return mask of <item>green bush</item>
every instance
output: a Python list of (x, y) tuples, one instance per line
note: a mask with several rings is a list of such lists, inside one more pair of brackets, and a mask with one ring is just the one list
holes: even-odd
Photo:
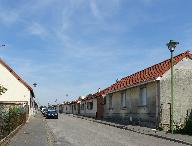
[(177, 133), (183, 134), (192, 135), (192, 114), (191, 114), (188, 119), (187, 119), (184, 127), (180, 129), (176, 130), (176, 134)]
[(183, 129), (183, 133), (187, 134), (192, 135), (192, 116), (190, 116), (190, 117), (186, 122), (186, 124), (184, 128)]
[[(0, 133), (4, 137), (6, 137), (9, 133), (15, 129), (24, 122), (25, 122), (25, 118), (26, 114), (25, 113), (25, 109), (21, 107), (14, 106), (14, 107), (8, 109), (10, 110), (4, 110), (1, 106), (0, 109), (0, 115), (2, 120), (3, 118), (3, 121), (1, 125), (1, 129), (2, 133)], [(2, 138), (1, 136), (0, 139)]]

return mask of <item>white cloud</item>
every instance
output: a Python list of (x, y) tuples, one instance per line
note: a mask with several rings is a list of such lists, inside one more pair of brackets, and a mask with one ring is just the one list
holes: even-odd
[(29, 34), (38, 36), (43, 38), (44, 37), (48, 35), (48, 32), (44, 26), (43, 27), (40, 23), (34, 22), (36, 23), (32, 23), (27, 29), (27, 30), (29, 33)]
[(97, 5), (96, 0), (91, 0), (90, 2), (90, 6), (92, 14), (96, 17), (100, 19), (101, 18), (101, 14), (99, 10)]
[(15, 11), (6, 11), (3, 9), (4, 10), (0, 9), (0, 23), (4, 23), (3, 24), (8, 26), (15, 23), (16, 22), (18, 22), (20, 20), (19, 13)]

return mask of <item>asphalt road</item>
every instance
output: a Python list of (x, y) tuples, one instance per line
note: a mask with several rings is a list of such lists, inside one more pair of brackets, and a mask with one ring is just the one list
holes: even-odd
[(46, 119), (48, 126), (53, 133), (54, 137), (54, 145), (57, 146), (184, 146), (182, 144), (163, 139), (145, 135), (113, 127), (93, 122), (63, 114), (59, 114), (59, 119)]

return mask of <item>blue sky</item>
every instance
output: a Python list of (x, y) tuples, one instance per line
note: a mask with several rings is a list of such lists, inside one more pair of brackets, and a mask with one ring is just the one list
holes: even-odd
[(26, 0), (0, 0), (0, 44), (6, 44), (6, 46), (0, 48), (0, 57), (4, 59), (19, 75), (31, 85), (35, 82), (39, 85), (34, 89), (37, 98), (41, 104), (53, 103), (57, 99), (59, 103), (68, 100), (72, 100), (82, 95), (96, 92), (98, 88), (104, 88), (114, 83), (117, 78), (119, 79), (130, 74), (168, 58), (170, 54), (165, 44), (171, 39), (181, 42), (174, 53), (178, 54), (186, 50), (191, 50), (192, 44), (192, 21), (191, 17), (192, 11), (191, 7), (192, 5), (192, 0), (168, 0), (164, 1), (160, 0)]

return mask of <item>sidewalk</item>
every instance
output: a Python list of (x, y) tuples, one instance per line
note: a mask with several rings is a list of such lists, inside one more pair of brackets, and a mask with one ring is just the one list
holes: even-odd
[(160, 131), (154, 130), (150, 128), (137, 126), (127, 125), (116, 124), (114, 123), (101, 120), (97, 120), (92, 118), (85, 117), (77, 115), (69, 115), (71, 116), (83, 119), (94, 122), (103, 124), (119, 128), (126, 130), (128, 130), (134, 132), (151, 136), (164, 139), (180, 143), (192, 146), (192, 136), (178, 134), (174, 134), (163, 132), (165, 131)]
[(9, 146), (51, 146), (52, 144), (51, 140), (51, 136), (46, 125), (45, 119), (43, 117), (39, 111), (35, 116), (30, 118), (29, 120), (19, 131), (10, 141), (8, 145)]

